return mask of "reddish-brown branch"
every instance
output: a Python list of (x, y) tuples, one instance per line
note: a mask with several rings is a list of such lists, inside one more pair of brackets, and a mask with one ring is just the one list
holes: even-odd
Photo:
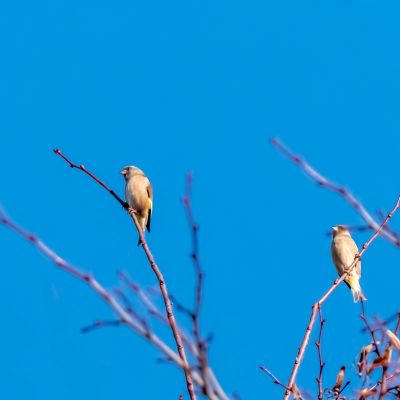
[(164, 277), (155, 260), (149, 248), (145, 239), (144, 234), (139, 224), (134, 210), (128, 207), (127, 203), (122, 200), (117, 194), (91, 172), (82, 165), (75, 164), (58, 149), (54, 149), (54, 153), (58, 155), (68, 163), (71, 168), (75, 168), (80, 170), (89, 176), (110, 193), (124, 208), (128, 212), (134, 223), (138, 232), (141, 244), (150, 265), (158, 281), (164, 302), (167, 316), (169, 323), (176, 345), (180, 357), (185, 367), (184, 370), (188, 392), (191, 400), (195, 400), (197, 399), (190, 371), (190, 369), (183, 344), (175, 318), (172, 307), (172, 304), (168, 292)]
[(387, 366), (382, 366), (382, 372), (381, 383), (380, 387), (379, 400), (382, 400), (385, 395), (387, 392), (387, 375), (386, 377), (387, 370)]
[(360, 252), (355, 257), (348, 269), (339, 279), (335, 280), (331, 287), (327, 291), (312, 307), (312, 311), (310, 317), (303, 339), (298, 350), (298, 352), (294, 362), (292, 370), (283, 399), (286, 400), (288, 399), (296, 379), (297, 374), (309, 341), (310, 335), (315, 322), (317, 311), (326, 300), (338, 286), (348, 275), (355, 267), (358, 261), (369, 246), (379, 235), (387, 222), (389, 221), (400, 205), (400, 196), (399, 196), (395, 205), (383, 222), (373, 234), (367, 242), (363, 244)]
[[(269, 142), (294, 163), (300, 167), (303, 171), (319, 185), (328, 189), (342, 196), (363, 219), (372, 230), (376, 230), (379, 228), (379, 224), (365, 208), (358, 199), (344, 187), (333, 183), (318, 172), (302, 158), (293, 153), (281, 142), (276, 138), (272, 138)], [(383, 237), (396, 246), (400, 247), (400, 235), (385, 227), (381, 233)]]
[(365, 300), (361, 299), (361, 306), (362, 312), (360, 316), (360, 317), (363, 321), (364, 322), (366, 331), (368, 331), (371, 337), (373, 345), (374, 345), (374, 350), (373, 350), (379, 357), (381, 354), (378, 346), (378, 342), (376, 338), (375, 331), (370, 325), (366, 316), (365, 311), (365, 306), (364, 301)]
[(396, 326), (394, 331), (395, 335), (398, 335), (399, 330), (400, 326), (400, 312), (398, 312), (397, 315), (397, 321)]
[[(400, 241), (400, 235), (395, 230), (390, 227), (390, 224), (387, 224), (385, 227), (385, 231), (391, 232), (397, 239), (399, 243)], [(376, 213), (380, 221), (383, 221), (387, 213), (382, 210), (377, 210), (377, 212)], [(370, 229), (372, 229), (371, 227)]]
[[(170, 325), (169, 324), (168, 320), (163, 313), (159, 311), (159, 310), (149, 297), (138, 284), (133, 281), (125, 272), (119, 271), (118, 274), (121, 279), (128, 287), (135, 294), (139, 300), (147, 310), (149, 314), (166, 325)], [(194, 345), (189, 339), (188, 335), (180, 328), (180, 334), (184, 343), (191, 353), (197, 358), (198, 356), (197, 349)], [(170, 297), (172, 302), (176, 305), (171, 295)]]
[(68, 163), (71, 168), (75, 168), (80, 170), (89, 176), (105, 189), (126, 209), (128, 208), (127, 203), (122, 200), (117, 194), (102, 181), (93, 174), (82, 165), (78, 165), (73, 163), (58, 149), (54, 149), (53, 152), (58, 155), (62, 158)]
[(116, 294), (121, 300), (125, 306), (126, 311), (136, 319), (141, 325), (145, 331), (149, 334), (151, 333), (151, 330), (149, 325), (146, 319), (140, 315), (137, 311), (135, 311), (125, 294), (124, 295), (123, 291), (118, 288), (114, 290)]
[[(364, 390), (365, 392), (369, 393), (376, 392), (378, 387), (379, 387), (382, 385), (382, 381), (380, 380), (372, 386)], [(396, 378), (400, 375), (400, 371), (398, 371), (386, 377), (386, 383)], [(398, 387), (398, 385), (394, 385), (396, 386), (387, 389), (387, 392), (391, 391), (394, 388)], [(361, 392), (363, 392), (362, 390)]]
[(193, 334), (198, 351), (198, 361), (200, 373), (205, 383), (203, 394), (211, 400), (215, 398), (212, 388), (208, 384), (207, 376), (209, 367), (208, 364), (208, 354), (206, 341), (201, 338), (200, 327), (200, 316), (203, 293), (203, 284), (204, 274), (200, 263), (198, 247), (198, 232), (199, 228), (194, 218), (194, 217), (191, 205), (192, 181), (192, 174), (188, 173), (186, 179), (186, 191), (185, 195), (182, 199), (188, 222), (191, 230), (192, 238), (192, 248), (191, 257), (193, 264), (196, 278), (195, 293), (195, 303), (193, 312), (188, 311), (192, 320)]
[(198, 230), (199, 228), (196, 222), (195, 222), (191, 206), (192, 177), (192, 175), (188, 173), (186, 180), (186, 193), (182, 200), (190, 227), (192, 234), (192, 251), (191, 256), (195, 270), (196, 274), (196, 281), (195, 302), (194, 315), (198, 325), (202, 301), (202, 293), (204, 274), (202, 270), (199, 258), (198, 243)]
[[(123, 272), (119, 272), (119, 275), (122, 281), (136, 294), (138, 298), (152, 316), (164, 323), (168, 325), (168, 321), (165, 316), (161, 313), (153, 302), (140, 286), (136, 283)], [(213, 388), (213, 393), (216, 393), (217, 397), (222, 400), (228, 400), (228, 397), (216, 377), (211, 367), (208, 365), (207, 376), (207, 380)], [(180, 329), (181, 336), (185, 344), (192, 354), (198, 359), (199, 355), (199, 350), (196, 344), (189, 339), (189, 335), (184, 330)], [(183, 311), (191, 317), (192, 311), (185, 308)], [(178, 309), (177, 305), (174, 300), (172, 300), (176, 308)], [(183, 307), (181, 304), (179, 307)]]
[(260, 366), (259, 369), (266, 373), (273, 379), (273, 383), (282, 387), (287, 390), (288, 389), (286, 385), (285, 385), (270, 371), (264, 366)]
[(322, 347), (321, 349), (322, 343), (322, 334), (325, 321), (322, 316), (321, 306), (318, 306), (318, 312), (320, 324), (318, 339), (315, 343), (316, 347), (317, 347), (319, 366), (319, 374), (317, 378), (316, 379), (318, 386), (318, 400), (322, 400), (323, 398), (323, 371), (325, 364), (323, 361), (322, 354)]
[[(151, 343), (156, 347), (170, 360), (184, 370), (188, 368), (183, 362), (179, 355), (168, 346), (155, 334), (143, 328), (142, 324), (138, 321), (128, 312), (124, 308), (113, 295), (104, 288), (95, 278), (88, 274), (83, 272), (71, 264), (67, 262), (51, 249), (44, 242), (34, 235), (26, 231), (7, 217), (4, 213), (0, 211), (0, 223), (7, 227), (32, 244), (43, 254), (60, 269), (64, 271), (85, 283), (101, 298), (105, 301), (116, 314), (121, 322)], [(188, 373), (190, 373), (194, 380), (201, 388), (205, 385), (200, 375), (189, 367)]]
[[(397, 312), (397, 313), (382, 321), (378, 324), (379, 326), (379, 328), (385, 327), (393, 321), (396, 320), (400, 321), (400, 312)], [(361, 331), (363, 332), (367, 332), (369, 330), (364, 326)]]
[(120, 320), (112, 320), (110, 321), (98, 320), (96, 321), (90, 325), (81, 328), (81, 332), (84, 333), (88, 333), (92, 331), (100, 328), (109, 327), (118, 327), (124, 324), (124, 321)]

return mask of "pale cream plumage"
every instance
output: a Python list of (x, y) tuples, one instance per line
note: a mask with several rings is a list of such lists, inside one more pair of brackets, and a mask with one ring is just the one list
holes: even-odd
[[(342, 276), (354, 261), (355, 256), (358, 252), (357, 246), (346, 227), (341, 225), (338, 225), (332, 229), (333, 238), (331, 245), (331, 253), (333, 262), (339, 275)], [(359, 281), (361, 277), (361, 262), (359, 259), (356, 265), (349, 274), (344, 281), (348, 285), (352, 292), (355, 303), (360, 300), (366, 300), (361, 288)]]
[(139, 223), (144, 233), (146, 228), (150, 233), (150, 226), (153, 204), (153, 191), (152, 186), (149, 180), (145, 175), (142, 170), (134, 166), (127, 166), (122, 169), (121, 173), (124, 177), (126, 182), (125, 191), (125, 199), (129, 206), (136, 211), (136, 215)]

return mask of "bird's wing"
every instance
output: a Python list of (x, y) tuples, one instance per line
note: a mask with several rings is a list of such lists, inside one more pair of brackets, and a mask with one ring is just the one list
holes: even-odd
[(150, 232), (151, 220), (153, 205), (153, 189), (151, 184), (149, 180), (148, 183), (147, 190), (148, 198), (148, 202), (147, 206), (148, 210), (148, 215), (146, 227), (149, 232)]
[[(335, 243), (337, 259), (341, 265), (341, 267), (345, 270), (353, 263), (355, 255), (358, 253), (358, 249), (355, 243), (352, 238), (346, 237), (339, 238), (335, 238)], [(358, 271), (358, 264), (356, 268)]]
[[(349, 248), (350, 246), (353, 259), (352, 257), (351, 263), (353, 263), (355, 255), (359, 253), (358, 247), (357, 246), (355, 242), (352, 238), (347, 238), (347, 239), (349, 243)], [(358, 260), (356, 266), (353, 270), (360, 278), (361, 276), (361, 262), (362, 261)]]

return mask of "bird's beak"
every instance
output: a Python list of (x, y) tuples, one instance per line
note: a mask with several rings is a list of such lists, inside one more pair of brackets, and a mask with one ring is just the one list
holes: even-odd
[(120, 173), (120, 174), (125, 176), (127, 174), (127, 170), (125, 168), (121, 170)]
[(332, 226), (332, 231), (335, 232), (339, 231), (338, 230), (338, 229), (335, 225), (333, 228)]

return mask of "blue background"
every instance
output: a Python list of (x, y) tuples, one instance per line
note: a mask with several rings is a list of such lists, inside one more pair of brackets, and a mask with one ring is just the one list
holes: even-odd
[[(328, 229), (335, 224), (361, 224), (360, 218), (339, 196), (319, 188), (267, 143), (270, 136), (278, 136), (328, 177), (351, 188), (371, 212), (392, 207), (398, 194), (399, 104), (400, 75), (398, 1), (232, 1), (112, 2), (98, 1), (4, 1), (0, 7), (1, 62), (0, 77), (0, 202), (12, 218), (38, 235), (64, 258), (94, 275), (109, 289), (119, 285), (116, 271), (122, 268), (145, 287), (155, 283), (129, 218), (108, 194), (78, 171), (71, 170), (51, 152), (57, 146), (78, 163), (84, 163), (122, 195), (124, 183), (118, 171), (127, 164), (140, 165), (154, 185), (154, 219), (148, 240), (172, 292), (187, 305), (193, 298), (193, 273), (190, 261), (190, 235), (180, 199), (184, 191), (185, 173), (194, 172), (193, 208), (200, 227), (201, 258), (206, 275), (202, 333), (214, 332), (209, 359), (227, 393), (237, 392), (243, 399), (278, 398), (282, 392), (257, 366), (264, 364), (286, 382), (312, 305), (337, 276), (330, 260)], [(87, 286), (58, 270), (27, 243), (3, 227), (0, 231), (1, 258), (0, 303), (2, 307), (0, 394), (3, 399), (102, 399), (118, 398), (177, 399), (185, 390), (183, 375), (176, 367), (157, 363), (158, 351), (126, 328), (107, 328), (84, 335), (79, 330), (97, 319), (113, 319), (111, 311)], [(345, 363), (355, 385), (354, 364), (359, 348), (369, 341), (361, 332), (360, 307), (353, 304), (350, 292), (343, 284), (327, 302), (323, 312), (327, 320), (323, 341), (326, 385), (332, 386), (338, 369)], [(398, 309), (398, 249), (379, 238), (364, 256), (362, 285), (368, 298), (368, 314), (387, 317)], [(311, 342), (297, 384), (315, 394), (318, 356)], [(170, 332), (154, 323), (154, 328), (171, 344)], [(367, 233), (353, 235), (359, 245), (369, 237)], [(393, 226), (400, 228), (399, 215), (394, 216)]]

